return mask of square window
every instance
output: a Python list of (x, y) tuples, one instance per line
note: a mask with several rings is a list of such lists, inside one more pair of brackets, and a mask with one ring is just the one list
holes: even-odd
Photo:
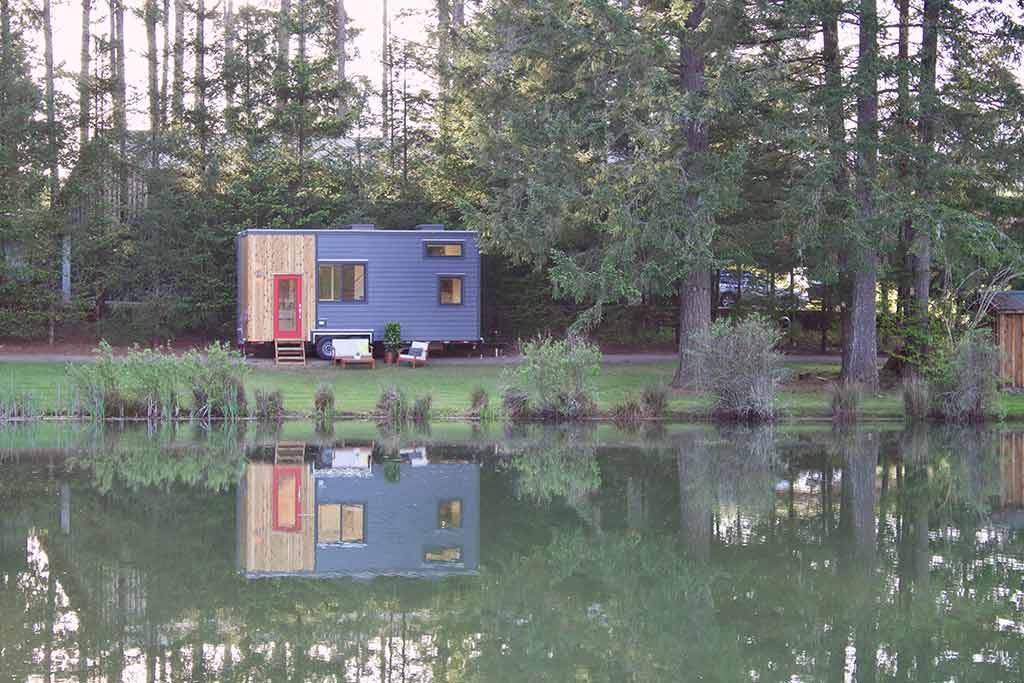
[(457, 499), (443, 500), (439, 502), (439, 528), (444, 529), (457, 529), (462, 527), (462, 510), (461, 505), (462, 501)]
[(361, 503), (345, 503), (343, 504), (322, 504), (318, 506), (318, 527), (317, 542), (322, 544), (343, 542), (348, 543), (365, 543), (365, 505)]
[(447, 547), (434, 547), (426, 548), (424, 552), (424, 561), (430, 563), (457, 563), (462, 561), (462, 551), (461, 547), (453, 546)]
[(462, 243), (427, 243), (425, 248), (427, 257), (463, 257), (463, 247)]
[(462, 305), (462, 290), (463, 278), (460, 276), (441, 276), (439, 279), (439, 301), (441, 305)]
[(361, 263), (349, 264), (340, 263), (338, 264), (320, 264), (319, 269), (319, 275), (318, 298), (323, 301), (362, 302), (366, 301), (366, 265)]

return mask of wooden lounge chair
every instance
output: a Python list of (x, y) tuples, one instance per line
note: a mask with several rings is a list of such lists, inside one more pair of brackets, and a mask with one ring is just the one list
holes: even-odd
[(398, 358), (398, 363), (407, 362), (414, 368), (418, 365), (426, 365), (428, 356), (428, 342), (413, 342), (408, 349), (399, 353)]

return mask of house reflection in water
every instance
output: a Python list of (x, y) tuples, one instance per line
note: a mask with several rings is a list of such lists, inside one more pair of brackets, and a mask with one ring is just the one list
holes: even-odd
[(385, 575), (432, 577), (477, 573), (479, 558), (480, 500), (480, 471), (478, 462), (430, 460), (426, 446), (400, 450), (400, 459), (374, 463), (372, 446), (340, 446), (307, 449), (304, 443), (281, 443), (276, 446), (273, 461), (249, 461), (238, 488), (238, 562), (240, 572), (249, 577), (290, 575), (371, 577)]

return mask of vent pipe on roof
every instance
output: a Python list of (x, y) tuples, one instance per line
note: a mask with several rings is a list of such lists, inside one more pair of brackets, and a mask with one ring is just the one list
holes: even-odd
[(374, 230), (376, 225), (372, 224), (349, 224), (348, 228), (352, 230)]
[(443, 224), (417, 224), (415, 227), (416, 230), (424, 230), (439, 231), (443, 231), (445, 228)]

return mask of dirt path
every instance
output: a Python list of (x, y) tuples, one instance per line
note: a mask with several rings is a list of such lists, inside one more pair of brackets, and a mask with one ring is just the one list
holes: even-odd
[[(57, 348), (51, 351), (46, 346), (28, 351), (22, 349), (8, 350), (0, 344), (0, 362), (47, 362), (56, 363), (90, 361), (95, 357), (90, 350), (78, 348)], [(603, 355), (603, 363), (607, 365), (642, 364), (657, 362), (674, 362), (677, 358), (676, 354), (664, 352), (636, 352), (634, 353), (608, 353)], [(519, 363), (519, 356), (482, 357), (432, 357), (429, 362), (434, 365), (454, 366), (467, 365), (492, 365), (501, 366)], [(812, 363), (833, 364), (839, 365), (840, 359), (838, 355), (802, 354), (787, 355), (788, 360)], [(274, 367), (273, 358), (250, 358), (249, 362), (256, 367)], [(313, 357), (307, 361), (312, 365), (326, 365), (326, 362)]]

